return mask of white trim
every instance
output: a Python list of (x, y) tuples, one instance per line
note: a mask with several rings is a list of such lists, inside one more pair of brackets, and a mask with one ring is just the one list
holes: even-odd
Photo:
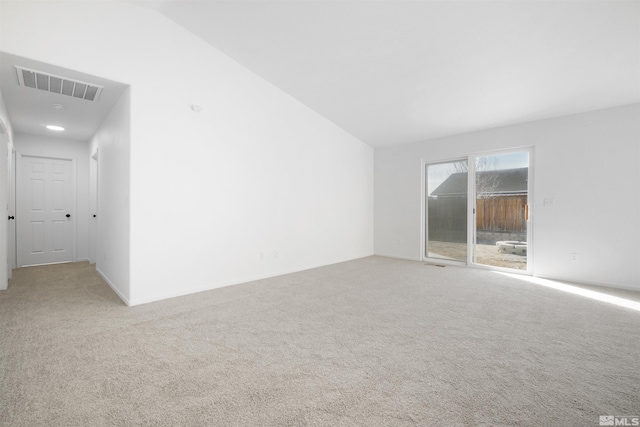
[[(17, 207), (16, 200), (17, 172), (17, 152), (9, 139), (9, 143), (11, 147), (11, 169), (10, 186), (9, 190), (10, 192), (8, 201), (11, 212), (10, 214), (14, 217), (11, 227), (13, 228), (13, 246), (7, 249), (10, 251), (10, 258), (12, 262), (10, 267), (9, 278), (11, 278), (13, 269), (17, 268), (17, 222), (15, 219)], [(8, 242), (9, 244), (9, 236), (7, 236)]]
[(475, 265), (469, 266), (461, 262), (457, 262), (449, 260), (436, 259), (418, 260), (390, 255), (378, 254), (374, 255), (385, 257), (404, 260), (421, 262), (427, 265), (444, 265), (448, 267), (462, 267), (508, 274), (509, 275), (517, 275), (556, 281), (579, 286), (592, 286), (630, 291), (640, 292), (640, 286), (622, 285), (620, 284), (577, 280), (576, 278), (571, 278), (558, 276), (548, 275), (529, 274), (522, 270), (518, 270), (495, 267), (480, 265)]
[(75, 262), (76, 261), (62, 261), (58, 262), (43, 263), (35, 264), (31, 264), (19, 267), (22, 268), (26, 268), (42, 266), (54, 265), (63, 264), (67, 264)]
[(374, 256), (386, 257), (389, 258), (406, 260), (411, 261), (415, 261), (419, 262), (424, 261), (420, 258), (414, 258), (392, 254), (384, 253), (375, 253)]
[(599, 289), (600, 291), (589, 289), (585, 284), (569, 284), (565, 282), (540, 278), (531, 276), (521, 277), (511, 274), (500, 273), (512, 278), (519, 279), (534, 285), (542, 286), (563, 292), (588, 298), (599, 302), (603, 302), (630, 309), (640, 311), (640, 302), (623, 297), (612, 295), (603, 289)]
[[(127, 300), (117, 290), (116, 292), (125, 303), (130, 306), (140, 305), (177, 297), (184, 296), (230, 286), (257, 281), (314, 269), (326, 267), (331, 265), (340, 264), (347, 262), (370, 257), (375, 255), (367, 255), (359, 257), (333, 262), (321, 265), (310, 265), (306, 267), (290, 270), (264, 274), (255, 276), (250, 276), (242, 279), (210, 285), (206, 285), (201, 287), (187, 290), (167, 293), (146, 298)], [(115, 290), (114, 286), (111, 284), (109, 285)], [(416, 261), (414, 258), (410, 261)]]
[(421, 168), (420, 203), (420, 239), (420, 260), (424, 260), (427, 255), (426, 250), (427, 232), (428, 216), (427, 203), (428, 199), (426, 195), (427, 190), (426, 181), (426, 172), (427, 162), (423, 159), (421, 159)]
[(520, 275), (533, 276), (532, 273), (528, 272), (527, 270), (523, 270), (511, 268), (495, 266), (488, 265), (482, 264), (472, 264), (468, 266), (470, 267), (485, 270), (498, 272), (505, 273)]
[(474, 267), (479, 266), (476, 262), (477, 254), (477, 250), (476, 228), (477, 224), (476, 219), (476, 165), (476, 160), (479, 155), (475, 154), (470, 154), (467, 158), (467, 168), (468, 172), (467, 181), (467, 261), (466, 265)]
[(98, 267), (96, 267), (96, 271), (103, 279), (116, 294), (127, 306), (131, 306), (136, 304), (132, 304), (130, 300), (123, 295), (120, 291), (108, 278)]
[(561, 282), (565, 282), (570, 284), (590, 286), (594, 286), (606, 288), (610, 288), (623, 290), (640, 292), (640, 286), (624, 285), (612, 283), (597, 282), (591, 281), (577, 281), (576, 278), (570, 278), (559, 276), (547, 275), (543, 275), (534, 274), (531, 276), (538, 278), (552, 280)]
[(9, 210), (10, 188), (10, 147), (9, 134), (1, 117), (0, 118), (0, 147), (0, 160), (2, 177), (0, 177), (0, 184), (3, 188), (0, 188), (0, 211), (3, 217), (0, 221), (0, 227), (3, 227), (0, 231), (0, 245), (3, 245), (0, 249), (0, 263), (0, 290), (6, 290), (8, 287), (8, 282), (11, 269), (9, 251), (9, 229), (12, 221), (3, 219), (11, 214)]
[(99, 172), (100, 168), (99, 149), (96, 149), (89, 159), (88, 169), (89, 177), (89, 186), (88, 203), (89, 209), (88, 244), (88, 252), (89, 262), (92, 264), (97, 264), (99, 244)]
[(464, 261), (460, 261), (451, 259), (429, 258), (424, 258), (423, 263), (431, 265), (442, 265), (449, 266), (468, 267), (468, 266)]

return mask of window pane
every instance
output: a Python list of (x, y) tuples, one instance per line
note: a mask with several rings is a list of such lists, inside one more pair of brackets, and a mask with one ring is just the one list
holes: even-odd
[(527, 270), (528, 177), (528, 169), (529, 161), (528, 152), (516, 152), (476, 157), (476, 171), (475, 187), (476, 195), (476, 243), (474, 254), (474, 263), (497, 267)]
[(445, 259), (466, 262), (467, 258), (467, 212), (468, 162), (460, 161), (428, 165), (426, 170), (427, 184), (427, 237), (426, 251), (429, 258)]

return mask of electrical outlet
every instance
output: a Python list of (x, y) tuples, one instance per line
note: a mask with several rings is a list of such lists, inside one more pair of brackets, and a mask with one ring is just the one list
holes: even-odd
[(555, 199), (553, 198), (544, 198), (543, 202), (543, 206), (546, 207), (553, 207), (555, 204)]
[(279, 258), (280, 253), (278, 249), (274, 249), (274, 258)]
[(576, 253), (571, 253), (570, 256), (571, 261), (573, 262), (577, 262), (578, 260), (578, 254)]
[(261, 251), (259, 254), (261, 262), (262, 261), (264, 261), (265, 257), (265, 253)]

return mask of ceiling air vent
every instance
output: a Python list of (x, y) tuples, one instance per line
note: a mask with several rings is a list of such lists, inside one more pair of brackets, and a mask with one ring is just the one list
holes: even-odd
[(15, 66), (19, 83), (23, 86), (55, 93), (69, 96), (90, 101), (96, 101), (100, 95), (103, 87), (97, 85), (58, 76), (17, 66)]

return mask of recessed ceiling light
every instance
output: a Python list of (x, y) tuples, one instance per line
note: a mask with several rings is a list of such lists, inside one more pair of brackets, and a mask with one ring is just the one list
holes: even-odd
[(61, 104), (52, 104), (53, 108), (58, 110), (62, 110), (65, 109), (65, 106)]
[(65, 128), (60, 126), (54, 125), (47, 125), (46, 128), (50, 130), (57, 131), (64, 131), (65, 129)]

